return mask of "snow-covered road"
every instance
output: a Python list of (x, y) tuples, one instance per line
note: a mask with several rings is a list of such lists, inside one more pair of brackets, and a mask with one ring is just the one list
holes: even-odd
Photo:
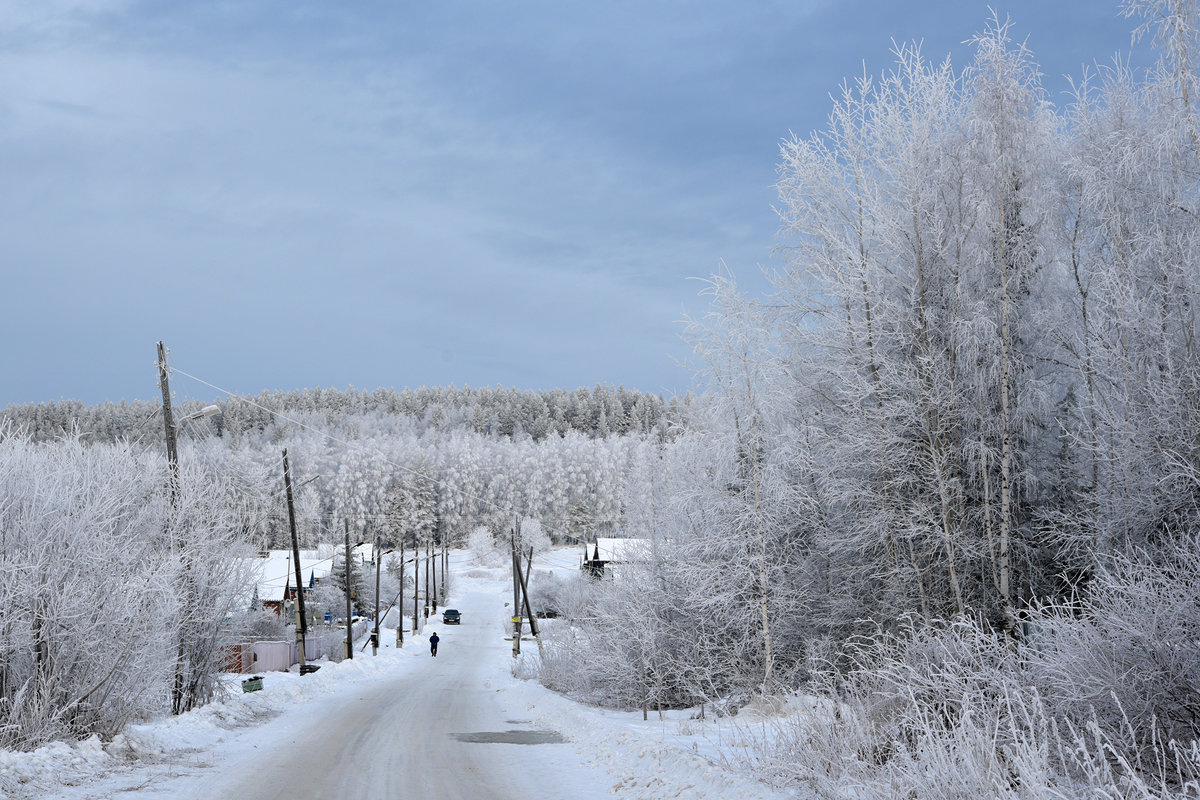
[[(512, 594), (508, 569), (480, 567), (467, 552), (454, 553), (451, 605), (464, 613), (462, 626), (443, 626), (437, 618), (400, 650), (392, 648), (394, 631), (388, 631), (378, 658), (358, 651), (354, 660), (324, 664), (319, 672), (303, 677), (295, 673), (264, 673), (264, 690), (244, 695), (238, 689), (239, 675), (228, 679), (233, 692), (191, 713), (134, 725), (110, 742), (53, 743), (30, 753), (0, 752), (0, 797), (33, 800), (185, 800), (288, 798), (376, 798), (592, 800), (777, 800), (788, 795), (760, 785), (722, 764), (739, 748), (730, 723), (694, 721), (689, 710), (669, 711), (664, 718), (642, 721), (640, 712), (620, 712), (583, 706), (511, 674), (511, 641), (504, 638)], [(541, 557), (539, 569), (574, 571), (579, 567), (575, 551), (556, 551)], [(427, 634), (435, 629), (442, 638), (437, 659), (429, 656)]]
[(581, 766), (578, 752), (557, 734), (536, 726), (525, 709), (512, 707), (494, 684), (497, 661), (506, 669), (504, 648), (512, 646), (501, 638), (502, 602), (494, 591), (470, 587), (453, 600), (464, 616), (461, 626), (429, 625), (442, 637), (438, 657), (432, 658), (423, 640), (408, 646), (422, 648), (422, 659), (400, 677), (369, 686), (319, 717), (290, 721), (288, 735), (225, 768), (220, 778), (199, 789), (207, 797), (236, 797), (245, 800), (291, 800), (297, 797), (385, 798), (406, 796), (457, 800), (610, 797), (608, 774)]

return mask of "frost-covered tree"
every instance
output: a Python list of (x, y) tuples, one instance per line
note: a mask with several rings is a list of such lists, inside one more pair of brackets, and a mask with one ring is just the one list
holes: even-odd
[(0, 746), (31, 747), (53, 738), (116, 733), (127, 721), (205, 703), (212, 697), (224, 647), (248, 611), (249, 582), (244, 572), (244, 532), (221, 481), (195, 463), (182, 471), (174, 506), (168, 500), (167, 468), (162, 455), (123, 445), (85, 445), (77, 436), (54, 443), (34, 444), (26, 437), (0, 429), (0, 603), (6, 612), (0, 616)]
[(173, 712), (181, 713), (209, 702), (214, 695), (227, 648), (236, 642), (237, 626), (247, 617), (246, 592), (252, 581), (248, 559), (254, 554), (237, 513), (227, 502), (231, 492), (221, 489), (223, 479), (200, 466), (183, 469), (178, 492), (166, 524), (170, 543), (168, 552), (175, 574), (177, 609), (173, 622), (177, 642), (172, 692)]
[[(326, 600), (330, 603), (329, 610), (338, 618), (344, 617), (345, 599), (347, 589), (346, 562), (344, 549), (335, 551), (331, 570), (328, 581), (333, 591), (326, 595)], [(361, 615), (367, 615), (373, 596), (373, 590), (369, 591), (367, 578), (364, 573), (363, 566), (352, 553), (349, 563), (350, 567), (349, 583), (351, 602), (354, 613)]]
[(1037, 515), (1036, 470), (1048, 443), (1040, 421), (1059, 387), (1046, 365), (1056, 354), (1042, 332), (1056, 323), (1057, 306), (1048, 300), (1061, 282), (1052, 156), (1057, 145), (1055, 122), (1045, 105), (1029, 53), (1011, 44), (1007, 26), (996, 22), (976, 41), (976, 62), (959, 76), (947, 64), (930, 64), (913, 45), (897, 48), (897, 67), (878, 82), (865, 77), (843, 90), (825, 133), (785, 143), (780, 187), (789, 239), (788, 264), (778, 282), (792, 323), (788, 337), (801, 394), (822, 419), (827, 491), (835, 503), (851, 511), (847, 530), (829, 529), (838, 561), (860, 568), (867, 559), (881, 613), (917, 610), (924, 614), (984, 612), (1015, 633), (1015, 555), (1029, 548)]

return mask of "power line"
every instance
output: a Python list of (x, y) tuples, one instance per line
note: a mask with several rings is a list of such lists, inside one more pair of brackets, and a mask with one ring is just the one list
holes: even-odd
[[(274, 418), (288, 422), (352, 449), (356, 448), (367, 449), (380, 457), (383, 462), (414, 476), (428, 480), (440, 487), (456, 492), (466, 498), (473, 499), (506, 515), (515, 515), (515, 509), (506, 509), (488, 498), (473, 494), (453, 485), (448, 481), (434, 477), (411, 467), (392, 461), (383, 451), (376, 447), (363, 447), (361, 440), (357, 443), (337, 437), (326, 431), (315, 428), (301, 421), (261, 405), (248, 397), (221, 387), (173, 366), (167, 366), (170, 371), (193, 380), (199, 383), (265, 412)], [(622, 516), (613, 517), (593, 517), (593, 522), (606, 523), (616, 523), (622, 521)], [(357, 514), (355, 518), (387, 518), (387, 514)], [(339, 518), (343, 515), (324, 515)]]
[[(312, 569), (325, 563), (330, 561), (331, 567), (337, 556), (335, 555), (329, 557), (309, 562), (304, 565), (304, 568)], [(290, 567), (288, 573), (283, 576), (275, 578), (269, 578), (263, 577), (257, 582), (262, 583), (273, 583), (277, 581), (287, 579), (291, 574), (291, 569)], [(409, 561), (416, 561), (416, 558), (405, 559), (406, 564)], [(311, 552), (311, 550), (301, 550), (301, 552)], [(325, 529), (327, 532), (332, 533), (329, 529)], [(386, 553), (380, 555), (386, 555)]]
[[(269, 414), (274, 418), (283, 420), (350, 448), (363, 447), (361, 442), (357, 444), (337, 437), (325, 431), (317, 429), (305, 423), (261, 405), (251, 399), (209, 382), (175, 367), (168, 367), (172, 371), (224, 394), (228, 397), (235, 397), (244, 402)], [(369, 448), (386, 463), (400, 470), (417, 477), (426, 479), (443, 488), (452, 489), (465, 497), (475, 500), (506, 514), (512, 513), (511, 509), (506, 509), (489, 499), (463, 491), (448, 482), (391, 460), (378, 448)]]

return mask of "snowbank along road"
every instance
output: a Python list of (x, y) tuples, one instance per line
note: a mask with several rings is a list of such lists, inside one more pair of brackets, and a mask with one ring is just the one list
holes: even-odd
[[(401, 650), (391, 647), (395, 631), (388, 631), (378, 658), (357, 650), (354, 661), (326, 665), (314, 675), (265, 672), (263, 691), (246, 694), (237, 691), (239, 676), (231, 676), (232, 694), (195, 711), (131, 727), (111, 742), (56, 743), (29, 754), (0, 752), (0, 798), (12, 786), (16, 800), (237, 800), (332, 798), (451, 800), (500, 800), (532, 798), (539, 800), (779, 800), (788, 795), (731, 772), (719, 744), (722, 737), (736, 749), (732, 729), (694, 722), (688, 709), (667, 713), (667, 721), (642, 722), (639, 712), (606, 711), (578, 704), (511, 674), (511, 641), (504, 638), (511, 620), (511, 579), (507, 570), (475, 568), (468, 553), (452, 555), (454, 579), (450, 603), (463, 613), (462, 626), (443, 626), (437, 617)], [(555, 570), (577, 570), (575, 552), (547, 553), (542, 565)], [(428, 635), (436, 630), (441, 638), (437, 659), (429, 656)]]
[(610, 798), (611, 777), (604, 771), (581, 766), (579, 754), (560, 732), (537, 727), (526, 709), (509, 707), (500, 689), (508, 667), (510, 643), (502, 638), (503, 602), (494, 582), (459, 577), (452, 602), (464, 614), (461, 626), (442, 626), (432, 617), (425, 633), (435, 631), (442, 637), (437, 658), (432, 658), (424, 636), (405, 645), (420, 650), (422, 659), (400, 677), (373, 683), (317, 716), (288, 715), (288, 734), (225, 767), (220, 777), (197, 791), (195, 797), (223, 797), (256, 800), (308, 798), (391, 798), (416, 797), (443, 800), (500, 800), (524, 798)]

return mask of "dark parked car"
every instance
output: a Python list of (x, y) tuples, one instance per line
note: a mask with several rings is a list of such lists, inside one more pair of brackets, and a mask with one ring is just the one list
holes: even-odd
[(442, 618), (443, 624), (461, 624), (461, 615), (459, 611), (455, 609), (444, 609)]

